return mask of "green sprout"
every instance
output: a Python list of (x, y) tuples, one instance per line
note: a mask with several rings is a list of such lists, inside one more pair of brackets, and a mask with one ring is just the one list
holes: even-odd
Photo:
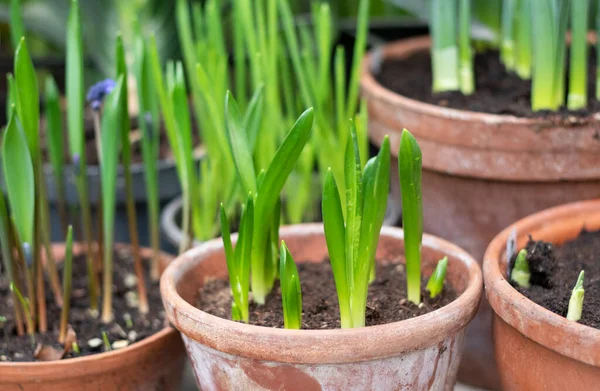
[(576, 283), (569, 301), (568, 312), (566, 318), (569, 320), (576, 321), (576, 322), (580, 320), (582, 315), (583, 302), (584, 298), (584, 290), (583, 286), (584, 278), (584, 272), (583, 269), (580, 273)]
[(400, 147), (398, 155), (398, 162), (402, 199), (402, 218), (404, 233), (407, 280), (407, 288), (408, 300), (417, 305), (421, 303), (420, 287), (421, 279), (420, 267), (421, 263), (421, 247), (423, 231), (423, 210), (421, 188), (422, 156), (420, 148), (416, 140), (408, 130), (404, 129), (401, 136)]
[(79, 355), (80, 353), (80, 348), (77, 342), (75, 341), (73, 341), (72, 344), (72, 349), (75, 354)]
[(460, 0), (459, 15), (459, 35), (458, 39), (459, 43), (459, 62), (460, 90), (465, 95), (469, 95), (473, 93), (474, 89), (474, 76), (473, 53), (470, 40), (471, 30), (471, 19), (472, 15), (471, 8), (471, 0)]
[(522, 249), (518, 254), (513, 268), (511, 274), (511, 279), (517, 283), (520, 286), (524, 288), (530, 288), (530, 279), (531, 275), (528, 263), (526, 259), (527, 255), (527, 249)]
[(520, 78), (527, 80), (531, 78), (532, 66), (532, 38), (531, 15), (531, 1), (519, 0), (518, 5), (515, 26), (516, 31), (515, 34), (516, 37), (515, 42), (516, 46), (515, 59), (515, 71)]
[(224, 246), (233, 300), (232, 301), (232, 319), (248, 323), (249, 317), (249, 303), (248, 298), (249, 294), (250, 266), (251, 250), (253, 243), (254, 215), (254, 202), (253, 197), (250, 193), (240, 220), (240, 228), (237, 244), (234, 251), (231, 241), (229, 223), (224, 206), (221, 203), (220, 216), (222, 231), (222, 238)]
[(341, 200), (341, 195), (331, 169), (328, 171), (323, 189), (322, 210), (325, 235), (338, 296), (342, 328), (361, 327), (365, 325), (365, 316), (368, 287), (375, 260), (375, 255), (386, 208), (390, 174), (390, 151), (389, 138), (385, 137), (378, 155), (368, 161), (363, 171), (360, 159), (356, 130), (351, 125), (351, 137), (348, 141), (346, 148), (345, 173), (346, 183), (346, 207), (345, 220)]
[(102, 331), (102, 339), (104, 343), (105, 352), (108, 352), (112, 350), (110, 342), (107, 334), (106, 331)]
[(501, 36), (500, 57), (506, 68), (506, 69), (511, 71), (515, 69), (516, 59), (516, 49), (517, 45), (516, 40), (516, 30), (515, 26), (517, 11), (517, 4), (525, 1), (513, 0), (503, 0), (502, 5), (502, 17)]
[(589, 0), (573, 0), (571, 3), (571, 38), (570, 55), (569, 78), (569, 87), (567, 105), (569, 110), (577, 110), (587, 107), (587, 77), (588, 55), (588, 44), (587, 40), (588, 28), (588, 20)]
[(434, 92), (455, 91), (460, 89), (459, 68), (459, 52), (456, 41), (457, 37), (457, 30), (456, 26), (457, 22), (457, 0), (431, 0), (430, 7), (431, 15), (430, 24), (430, 28), (432, 39), (432, 47), (431, 51), (433, 84), (432, 88)]
[(146, 187), (150, 240), (152, 251), (151, 269), (150, 273), (152, 280), (157, 281), (159, 277), (160, 228), (159, 220), (160, 202), (158, 194), (158, 174), (157, 163), (159, 156), (159, 148), (160, 136), (159, 127), (160, 121), (158, 104), (151, 76), (148, 50), (143, 36), (139, 33), (136, 38), (134, 75), (137, 83), (138, 102), (140, 115), (139, 121), (142, 132), (142, 155), (144, 167), (144, 174)]
[(67, 331), (71, 297), (72, 281), (72, 267), (73, 255), (72, 251), (73, 245), (73, 237), (72, 226), (69, 225), (66, 239), (64, 264), (63, 269), (63, 306), (61, 310), (61, 317), (58, 341), (62, 344), (64, 344)]
[(287, 329), (300, 329), (302, 321), (302, 296), (299, 275), (293, 258), (284, 241), (282, 241), (280, 251), (280, 271), (281, 291), (284, 321), (284, 327)]
[(443, 288), (444, 281), (446, 274), (448, 262), (448, 257), (444, 256), (438, 263), (430, 278), (426, 287), (430, 293), (430, 297), (434, 298), (440, 294)]
[(101, 185), (102, 190), (103, 228), (105, 235), (103, 254), (103, 295), (102, 322), (107, 323), (113, 320), (112, 305), (113, 271), (113, 253), (116, 183), (118, 156), (121, 138), (120, 134), (123, 115), (128, 115), (123, 110), (123, 90), (124, 78), (121, 74), (114, 89), (110, 94), (104, 106), (101, 137), (102, 151), (100, 157)]
[(17, 298), (23, 310), (27, 327), (27, 332), (30, 336), (32, 343), (32, 345), (35, 344), (35, 324), (32, 316), (32, 312), (28, 304), (28, 302), (23, 296), (18, 288), (12, 281), (9, 286), (10, 290)]
[(533, 65), (531, 101), (533, 111), (544, 110), (556, 110), (564, 104), (565, 90), (565, 62), (566, 42), (565, 37), (568, 21), (568, 0), (539, 0), (531, 2), (533, 42)]
[(88, 190), (84, 133), (84, 86), (81, 18), (78, 0), (72, 0), (67, 25), (66, 70), (66, 96), (68, 109), (67, 114), (67, 123), (69, 148), (72, 161), (76, 173), (75, 178), (76, 185), (82, 217), (83, 234), (86, 245), (86, 260), (90, 306), (93, 311), (97, 311), (98, 305), (99, 284), (95, 273), (96, 265), (93, 258), (92, 233), (92, 221)]

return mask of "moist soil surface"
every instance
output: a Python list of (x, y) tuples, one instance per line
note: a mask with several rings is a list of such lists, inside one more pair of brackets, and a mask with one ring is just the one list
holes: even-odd
[[(366, 316), (366, 326), (374, 326), (404, 320), (425, 314), (440, 308), (452, 302), (457, 296), (456, 292), (446, 283), (442, 292), (437, 297), (432, 299), (424, 288), (428, 280), (424, 278), (422, 282), (422, 303), (419, 307), (406, 300), (406, 279), (404, 264), (377, 265), (376, 280), (369, 286)], [(337, 295), (331, 266), (328, 259), (318, 263), (301, 262), (297, 264), (301, 284), (303, 308), (302, 329), (335, 329), (341, 327)], [(198, 308), (213, 315), (231, 320), (231, 295), (228, 280), (211, 280), (201, 289), (197, 304)], [(263, 307), (251, 302), (249, 323), (260, 326), (282, 328), (284, 325), (280, 287), (278, 281)]]
[[(562, 107), (557, 113), (546, 111), (532, 112), (531, 107), (531, 82), (522, 79), (514, 73), (508, 72), (501, 62), (498, 51), (487, 51), (479, 53), (475, 56), (475, 92), (467, 97), (458, 91), (452, 92), (433, 93), (432, 88), (431, 58), (429, 52), (419, 52), (403, 59), (391, 59), (383, 62), (380, 71), (376, 76), (377, 80), (385, 87), (403, 96), (435, 105), (457, 109), (494, 114), (502, 114), (523, 117), (544, 118), (561, 122), (584, 118), (600, 111), (600, 102), (594, 97), (596, 74), (594, 50), (590, 50), (587, 81), (588, 85), (588, 107), (582, 110), (570, 111)], [(568, 79), (565, 85), (568, 88)]]
[[(149, 261), (143, 260), (150, 309), (148, 314), (142, 316), (137, 310), (137, 286), (134, 272), (132, 255), (129, 249), (117, 249), (114, 253), (113, 294), (113, 312), (115, 316), (113, 322), (105, 325), (99, 318), (92, 315), (89, 309), (89, 302), (85, 256), (73, 257), (73, 285), (69, 323), (75, 332), (80, 353), (76, 354), (71, 350), (64, 358), (87, 356), (104, 352), (104, 343), (94, 348), (87, 342), (96, 338), (102, 339), (102, 331), (106, 333), (111, 344), (117, 341), (127, 341), (129, 345), (142, 340), (163, 329), (166, 323), (158, 282), (151, 282), (149, 275)], [(13, 361), (17, 362), (37, 361), (34, 355), (37, 344), (50, 345), (62, 352), (63, 348), (57, 341), (60, 324), (60, 309), (56, 304), (48, 283), (46, 287), (48, 330), (46, 334), (36, 334), (34, 345), (28, 335), (19, 337), (17, 333), (8, 281), (3, 276), (0, 280), (0, 314), (6, 318), (6, 322), (0, 324), (0, 361)], [(59, 275), (62, 276), (62, 263), (58, 263)], [(131, 324), (126, 320), (130, 316)], [(100, 272), (97, 277), (102, 280)], [(99, 299), (99, 310), (102, 303)]]
[[(580, 323), (600, 330), (600, 231), (589, 232), (584, 230), (577, 238), (560, 246), (555, 246), (550, 243), (539, 241), (530, 240), (526, 247), (528, 251), (527, 260), (531, 271), (530, 288), (521, 288), (511, 281), (512, 285), (521, 293), (536, 303), (561, 316), (566, 317), (572, 291), (581, 270), (585, 270), (584, 283), (584, 296), (582, 316)], [(513, 257), (512, 263), (517, 257)]]

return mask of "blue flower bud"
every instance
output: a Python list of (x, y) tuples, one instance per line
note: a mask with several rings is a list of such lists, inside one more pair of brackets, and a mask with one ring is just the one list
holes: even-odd
[(106, 79), (95, 84), (89, 89), (87, 94), (86, 99), (90, 104), (93, 110), (95, 111), (99, 110), (102, 104), (103, 100), (116, 86), (116, 82), (111, 79)]

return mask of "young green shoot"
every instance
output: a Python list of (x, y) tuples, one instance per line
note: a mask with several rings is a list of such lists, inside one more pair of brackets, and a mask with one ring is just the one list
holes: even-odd
[(92, 221), (88, 190), (84, 132), (84, 90), (82, 31), (79, 4), (79, 0), (71, 0), (71, 5), (67, 25), (66, 68), (67, 129), (70, 154), (75, 171), (75, 179), (83, 225), (83, 234), (86, 245), (86, 262), (88, 278), (88, 285), (90, 308), (95, 312), (98, 308), (98, 296), (99, 292), (98, 283), (95, 271), (96, 267), (93, 258), (94, 254), (92, 243)]
[(515, 34), (516, 38), (515, 42), (516, 46), (515, 51), (515, 71), (520, 78), (527, 80), (531, 79), (532, 65), (532, 45), (531, 6), (530, 1), (520, 0), (518, 3), (517, 18), (515, 24), (516, 33)]
[(75, 341), (73, 341), (72, 344), (72, 349), (75, 354), (79, 355), (80, 353), (80, 349), (79, 344)]
[(137, 278), (137, 285), (140, 313), (147, 314), (149, 310), (148, 297), (140, 251), (138, 232), (135, 200), (133, 193), (133, 182), (131, 170), (131, 163), (132, 157), (130, 137), (131, 126), (128, 109), (128, 89), (127, 85), (128, 73), (125, 56), (125, 51), (122, 37), (118, 33), (116, 41), (116, 75), (121, 76), (124, 81), (122, 86), (121, 113), (121, 121), (120, 125), (121, 135), (121, 162), (123, 169), (125, 181), (126, 205), (130, 242), (131, 242), (135, 273)]
[(221, 203), (220, 214), (222, 236), (225, 252), (231, 289), (233, 298), (232, 303), (232, 319), (248, 323), (249, 319), (249, 292), (251, 251), (253, 244), (254, 216), (254, 202), (252, 194), (249, 194), (240, 221), (240, 229), (236, 246), (234, 251), (232, 245), (229, 224), (229, 220), (226, 213), (225, 207)]
[(522, 249), (518, 254), (513, 268), (511, 274), (511, 279), (515, 282), (520, 286), (524, 288), (530, 288), (530, 279), (531, 275), (528, 263), (526, 258), (527, 256), (527, 249)]
[(72, 281), (73, 243), (73, 237), (72, 226), (68, 226), (65, 249), (65, 258), (63, 264), (63, 306), (61, 310), (61, 316), (58, 343), (64, 344), (68, 328), (68, 322), (71, 298)]
[(110, 342), (107, 334), (106, 331), (102, 331), (102, 338), (104, 345), (105, 352), (108, 352), (112, 350)]
[(576, 322), (580, 320), (582, 315), (583, 302), (584, 298), (584, 290), (583, 286), (584, 280), (584, 271), (582, 270), (579, 275), (578, 279), (574, 288), (573, 289), (572, 294), (569, 301), (568, 312), (566, 318), (569, 320), (576, 321)]
[(430, 21), (430, 28), (432, 39), (431, 57), (432, 61), (433, 92), (454, 91), (459, 90), (461, 85), (459, 77), (459, 52), (456, 41), (457, 39), (457, 0), (431, 0), (430, 5), (431, 18)]
[(10, 0), (10, 24), (9, 22), (11, 42), (13, 46), (13, 50), (17, 48), (22, 37), (24, 36), (25, 32), (23, 20), (21, 0)]
[(280, 273), (281, 291), (284, 321), (284, 327), (287, 329), (300, 329), (302, 322), (302, 296), (299, 275), (293, 258), (284, 241), (282, 240), (280, 250)]
[(29, 307), (28, 302), (23, 296), (15, 284), (15, 283), (11, 282), (9, 286), (10, 290), (17, 298), (23, 310), (27, 327), (27, 332), (30, 336), (32, 343), (32, 345), (35, 344), (35, 325), (34, 321), (32, 317), (32, 313)]
[(589, 0), (573, 0), (571, 3), (571, 35), (570, 56), (569, 79), (569, 87), (567, 105), (569, 110), (577, 110), (587, 107), (587, 78), (588, 56), (588, 43), (587, 39), (588, 29), (588, 20)]
[(474, 73), (473, 50), (471, 44), (471, 21), (472, 17), (471, 4), (471, 0), (460, 0), (459, 15), (459, 62), (460, 90), (465, 95), (469, 95), (473, 93), (475, 88), (474, 77)]
[(375, 254), (385, 213), (389, 188), (390, 168), (390, 151), (389, 138), (385, 137), (378, 155), (368, 161), (363, 170), (360, 159), (356, 131), (352, 124), (350, 137), (346, 147), (345, 171), (346, 185), (346, 213), (344, 218), (340, 193), (331, 169), (327, 173), (323, 189), (322, 210), (325, 235), (338, 296), (342, 328), (364, 327), (368, 286), (375, 261)]
[(517, 13), (517, 4), (520, 0), (503, 0), (502, 5), (502, 21), (501, 34), (500, 57), (507, 70), (511, 71), (514, 70), (516, 61), (515, 56), (515, 49), (517, 45), (515, 35), (515, 21)]
[(107, 98), (104, 108), (102, 123), (102, 153), (100, 161), (101, 180), (103, 213), (102, 217), (103, 229), (105, 235), (103, 255), (103, 294), (102, 321), (107, 324), (113, 320), (112, 305), (113, 271), (113, 252), (116, 182), (116, 174), (118, 162), (118, 155), (121, 139), (120, 135), (122, 120), (122, 116), (128, 114), (123, 109), (123, 87), (124, 79), (122, 74), (117, 81), (117, 85)]
[(402, 218), (404, 233), (407, 282), (407, 299), (418, 306), (421, 302), (420, 288), (421, 278), (421, 247), (423, 231), (423, 211), (421, 187), (422, 161), (422, 156), (420, 148), (416, 140), (408, 130), (404, 129), (401, 136), (400, 147), (398, 155), (398, 162), (402, 199)]
[(430, 294), (431, 299), (437, 296), (442, 292), (447, 269), (448, 261), (448, 257), (444, 256), (438, 263), (431, 276), (428, 282), (426, 287)]

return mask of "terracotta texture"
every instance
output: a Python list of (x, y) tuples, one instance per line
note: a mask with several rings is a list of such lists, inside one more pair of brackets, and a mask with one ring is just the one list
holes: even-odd
[[(200, 288), (208, 278), (226, 278), (227, 271), (221, 238), (209, 241), (179, 257), (166, 270), (161, 280), (161, 292), (168, 316), (173, 325), (181, 331), (200, 386), (205, 391), (228, 390), (295, 390), (302, 391), (325, 390), (452, 390), (455, 382), (466, 326), (475, 314), (482, 291), (480, 270), (476, 262), (461, 249), (445, 241), (426, 235), (423, 242), (423, 272), (430, 273), (439, 259), (446, 254), (450, 259), (447, 278), (460, 295), (455, 301), (443, 308), (426, 315), (396, 323), (350, 330), (288, 330), (260, 327), (234, 322), (213, 316), (192, 306)], [(322, 224), (304, 224), (282, 228), (281, 236), (298, 262), (319, 262), (328, 256)], [(396, 262), (403, 262), (403, 230), (396, 228), (383, 227), (376, 258)]]
[[(429, 50), (430, 42), (429, 37), (420, 37), (387, 45), (368, 55), (365, 61), (361, 81), (363, 96), (367, 99), (370, 119), (369, 134), (374, 143), (380, 144), (385, 134), (389, 134), (393, 152), (397, 153), (402, 128), (408, 128), (417, 139), (423, 152), (423, 173), (424, 227), (425, 231), (453, 242), (470, 252), (476, 259), (481, 260), (488, 242), (502, 229), (518, 219), (541, 210), (564, 203), (600, 197), (600, 143), (597, 130), (600, 126), (600, 112), (586, 122), (571, 119), (559, 124), (540, 119), (527, 119), (504, 115), (493, 115), (446, 108), (421, 102), (401, 96), (385, 88), (377, 82), (373, 73), (384, 58), (404, 58), (415, 52)], [(491, 314), (488, 302), (483, 299), (479, 314), (469, 326), (459, 379), (471, 384), (492, 389), (497, 388), (499, 380), (493, 357), (490, 324)], [(394, 175), (392, 179), (392, 191), (395, 202), (401, 203), (398, 177)]]
[[(109, 390), (136, 391), (178, 391), (185, 358), (182, 340), (177, 330), (169, 326), (158, 333), (126, 348), (96, 355), (50, 362), (8, 363), (0, 363), (0, 391), (86, 391)], [(58, 259), (64, 258), (64, 244), (55, 244), (53, 248), (54, 256)], [(161, 257), (162, 268), (172, 261), (173, 257), (162, 252)], [(151, 249), (142, 248), (143, 257), (150, 257)], [(74, 253), (81, 252), (82, 247), (75, 246)]]
[(537, 240), (549, 241), (557, 245), (577, 237), (584, 227), (591, 230), (600, 229), (600, 200), (568, 204), (547, 210), (523, 219), (505, 229), (491, 242), (485, 254), (484, 269), (487, 296), (494, 312), (493, 321), (494, 347), (504, 390), (591, 390), (600, 387), (600, 331), (568, 320), (534, 303), (515, 290), (506, 280), (507, 271), (506, 242), (514, 229), (517, 233), (517, 248), (521, 248), (527, 243), (529, 233)]

